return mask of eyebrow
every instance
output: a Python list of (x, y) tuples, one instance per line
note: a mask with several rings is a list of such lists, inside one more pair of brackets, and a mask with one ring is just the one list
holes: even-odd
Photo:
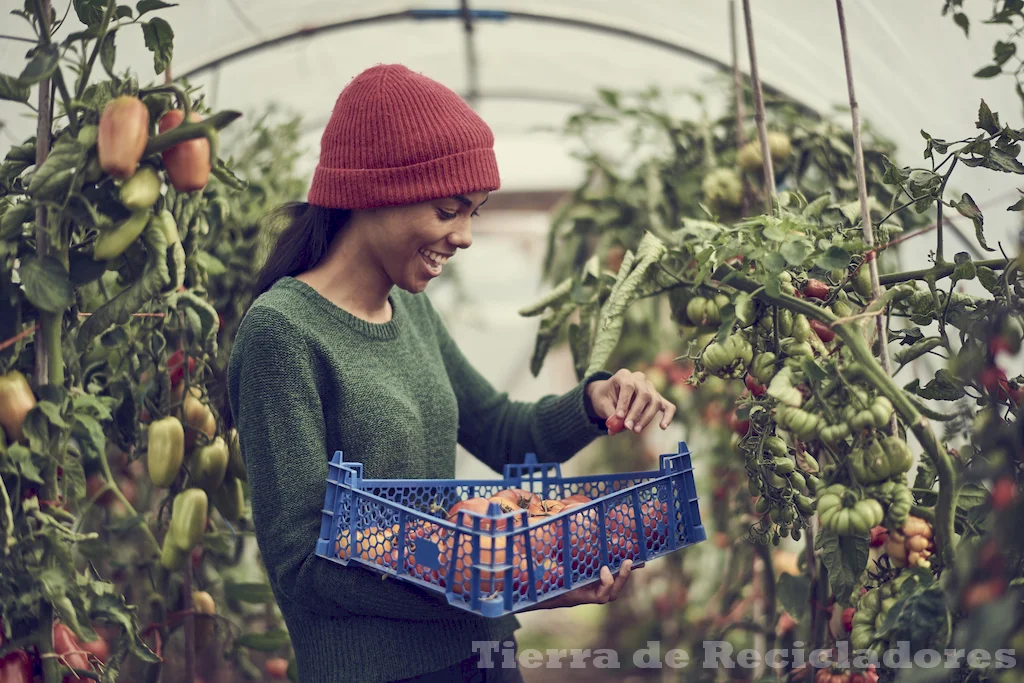
[[(468, 207), (472, 206), (472, 201), (464, 195), (456, 195), (452, 197), (459, 202), (464, 206)], [(489, 194), (488, 197), (478, 206), (483, 206), (489, 199)]]

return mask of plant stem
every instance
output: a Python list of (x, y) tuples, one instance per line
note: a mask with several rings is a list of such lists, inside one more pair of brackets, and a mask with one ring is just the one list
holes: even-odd
[(191, 101), (187, 94), (183, 88), (172, 83), (168, 83), (162, 86), (140, 89), (140, 97), (148, 94), (164, 92), (168, 92), (174, 94), (178, 104), (178, 107), (182, 109), (183, 115), (183, 121), (189, 120), (191, 112)]
[(199, 123), (184, 121), (178, 126), (173, 129), (150, 138), (144, 152), (144, 156), (156, 154), (182, 142), (200, 137), (208, 136), (210, 132), (222, 129), (243, 115), (238, 111), (220, 111), (209, 118)]
[[(39, 644), (40, 654), (54, 653), (53, 632), (53, 606), (45, 599), (40, 602), (40, 620), (36, 639)], [(42, 666), (45, 683), (61, 683), (62, 679), (60, 661), (55, 657), (42, 657)]]
[(750, 0), (743, 0), (743, 6), (750, 65), (750, 69), (754, 100), (755, 116), (763, 161), (763, 170), (767, 195), (767, 213), (771, 214), (773, 210), (776, 187), (770, 152), (768, 145), (763, 96), (757, 61), (750, 6)]
[(943, 210), (943, 197), (946, 185), (952, 172), (955, 167), (959, 157), (954, 155), (953, 162), (944, 176), (942, 183), (939, 189), (938, 196), (936, 201), (937, 207), (937, 218), (936, 222), (937, 230), (936, 255), (936, 264), (941, 264), (945, 263), (943, 252), (944, 241), (943, 240), (944, 231)]
[[(807, 316), (830, 326), (848, 347), (860, 365), (864, 379), (892, 402), (898, 414), (914, 433), (936, 468), (940, 485), (936, 510), (936, 523), (937, 540), (944, 564), (953, 566), (954, 516), (957, 495), (955, 471), (951, 459), (931, 429), (929, 420), (923, 416), (905, 394), (879, 366), (857, 325), (851, 322), (836, 324), (837, 318), (829, 310), (785, 294), (772, 295), (755, 281), (745, 277), (730, 266), (721, 266), (713, 276), (718, 281), (750, 294), (776, 305)], [(882, 297), (874, 306), (884, 307), (888, 301)]]
[(83, 97), (93, 66), (108, 32), (109, 25), (114, 13), (116, 6), (115, 0), (108, 0), (96, 42), (88, 60), (81, 73), (78, 86), (76, 90), (76, 99), (80, 99)]
[[(871, 250), (875, 245), (868, 199), (859, 107), (856, 97), (852, 69), (852, 61), (849, 47), (843, 0), (836, 0), (836, 4), (844, 59), (852, 124), (852, 129), (861, 216), (864, 239)], [(888, 377), (893, 374), (888, 350), (886, 320), (884, 316), (879, 316), (875, 319), (880, 351), (879, 355), (882, 367)], [(871, 252), (868, 263), (873, 298), (877, 300), (882, 295), (876, 258)], [(895, 433), (895, 416), (890, 423), (890, 433)]]
[[(131, 503), (127, 499), (116, 484), (116, 480), (112, 474), (109, 464), (106, 457), (100, 457), (99, 460), (107, 486), (121, 504), (124, 506), (127, 513), (133, 517), (138, 514)], [(141, 524), (140, 526), (154, 550), (155, 554), (159, 555), (161, 551), (161, 547), (147, 524)]]
[(183, 598), (183, 609), (185, 613), (184, 624), (185, 652), (185, 683), (194, 683), (196, 672), (195, 650), (196, 646), (195, 635), (195, 615), (192, 603), (192, 588), (193, 578), (191, 553), (189, 553), (184, 569), (184, 577), (182, 590)]
[[(947, 277), (953, 273), (956, 267), (953, 263), (942, 263), (926, 269), (907, 271), (880, 276), (880, 284), (886, 285), (914, 280), (924, 280), (931, 277), (937, 280)], [(1003, 258), (974, 261), (975, 267), (986, 267), (998, 270), (1005, 268), (1010, 264), (1010, 260)]]

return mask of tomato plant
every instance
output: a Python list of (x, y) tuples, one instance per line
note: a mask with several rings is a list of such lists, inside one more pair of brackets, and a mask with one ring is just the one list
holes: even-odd
[[(600, 103), (572, 118), (566, 132), (587, 142), (588, 178), (553, 221), (545, 272), (556, 286), (522, 314), (542, 316), (533, 371), (564, 329), (579, 374), (632, 362), (643, 368), (660, 367), (666, 345), (675, 362), (693, 367), (684, 392), (671, 392), (682, 428), (700, 431), (714, 485), (710, 516), (716, 528), (745, 533), (750, 544), (721, 544), (729, 557), (721, 605), (733, 620), (752, 613), (744, 585), (760, 576), (765, 584), (760, 613), (771, 643), (781, 606), (814, 648), (847, 638), (877, 653), (904, 639), (916, 647), (970, 646), (967, 633), (986, 633), (987, 642), (1008, 644), (1020, 626), (1010, 612), (986, 621), (983, 609), (1011, 591), (1018, 597), (1024, 541), (1011, 520), (1020, 512), (1020, 386), (1024, 378), (1008, 376), (1008, 359), (1019, 353), (1024, 319), (1024, 280), (1012, 253), (948, 253), (946, 216), (957, 213), (975, 227), (971, 252), (990, 252), (982, 209), (967, 192), (952, 192), (948, 179), (967, 166), (999, 173), (1024, 173), (1019, 157), (1024, 129), (1004, 121), (982, 100), (974, 122), (940, 137), (924, 131), (924, 164), (901, 165), (890, 146), (865, 127), (860, 140), (835, 119), (810, 117), (780, 97), (765, 104), (768, 138), (763, 141), (731, 111), (717, 120), (679, 121), (659, 107), (657, 92), (633, 96), (604, 91)], [(800, 577), (737, 569), (755, 555), (769, 568), (778, 557), (767, 544), (799, 552)], [(606, 155), (593, 142), (610, 125), (625, 129), (636, 143), (627, 162)], [(930, 268), (901, 270), (897, 245), (917, 245), (933, 238)], [(824, 680), (874, 680), (893, 672), (880, 670), (819, 672)], [(1013, 3), (997, 3), (997, 24), (1024, 20), (1024, 12)], [(841, 628), (830, 632), (820, 610), (832, 599)], [(971, 549), (994, 542), (1004, 561), (987, 560)], [(766, 152), (776, 168), (768, 181), (761, 170)], [(945, 361), (922, 376), (921, 359)], [(903, 379), (899, 372), (913, 363), (920, 379)], [(857, 154), (863, 154), (864, 173), (856, 172)], [(742, 479), (722, 486), (736, 471)]]
[[(246, 489), (237, 440), (219, 409), (223, 369), (219, 353), (220, 320), (208, 283), (220, 273), (211, 235), (229, 221), (231, 204), (246, 187), (223, 158), (218, 135), (241, 114), (208, 109), (198, 89), (163, 78), (173, 52), (173, 31), (161, 15), (167, 3), (140, 3), (134, 8), (106, 1), (73, 4), (84, 30), (57, 41), (47, 3), (28, 3), (14, 14), (30, 23), (37, 40), (20, 75), (3, 75), (3, 99), (32, 105), (41, 135), (15, 144), (0, 165), (0, 544), (0, 617), (5, 629), (0, 647), (5, 674), (37, 665), (46, 683), (76, 679), (69, 666), (105, 680), (156, 680), (190, 680), (181, 652), (212, 653), (253, 677), (260, 671), (249, 658), (250, 651), (287, 653), (288, 643), (266, 582), (225, 581), (220, 572), (240, 562), (246, 543)], [(115, 46), (127, 33), (141, 28), (153, 57), (151, 76), (114, 69)], [(182, 606), (193, 587), (211, 590), (226, 607), (199, 620)], [(260, 618), (242, 617), (253, 605), (270, 606)], [(239, 278), (227, 284), (237, 292), (249, 282)], [(178, 562), (198, 547), (195, 563)], [(222, 286), (216, 295), (230, 301), (234, 295)]]

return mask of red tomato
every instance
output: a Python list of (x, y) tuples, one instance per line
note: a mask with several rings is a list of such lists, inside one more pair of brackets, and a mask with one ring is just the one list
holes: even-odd
[(1017, 485), (1012, 476), (1006, 475), (997, 480), (994, 485), (991, 493), (993, 510), (1003, 510), (1010, 506), (1016, 498), (1017, 494)]
[(821, 341), (827, 343), (832, 341), (835, 339), (836, 333), (826, 325), (817, 320), (809, 320), (810, 328), (817, 334)]
[(745, 384), (746, 386), (754, 397), (760, 397), (766, 393), (766, 387), (759, 383), (754, 377), (749, 374), (747, 374), (745, 378)]
[(614, 414), (606, 419), (606, 425), (609, 435), (613, 435), (625, 429), (625, 419), (620, 417), (616, 414)]
[(4, 683), (32, 683), (33, 677), (32, 672), (33, 668), (31, 658), (29, 654), (23, 650), (19, 650), (9, 653), (0, 660), (0, 680)]
[(806, 297), (824, 300), (828, 298), (829, 294), (829, 288), (827, 284), (819, 280), (813, 278), (808, 280), (803, 289), (803, 293)]

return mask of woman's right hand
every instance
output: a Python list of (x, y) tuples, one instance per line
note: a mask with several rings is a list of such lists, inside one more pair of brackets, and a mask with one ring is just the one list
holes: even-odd
[(616, 600), (626, 585), (633, 566), (632, 560), (627, 560), (622, 563), (618, 575), (614, 576), (609, 567), (603, 566), (600, 571), (600, 580), (582, 587), (567, 592), (559, 596), (543, 602), (524, 611), (570, 607), (585, 604), (604, 604)]

